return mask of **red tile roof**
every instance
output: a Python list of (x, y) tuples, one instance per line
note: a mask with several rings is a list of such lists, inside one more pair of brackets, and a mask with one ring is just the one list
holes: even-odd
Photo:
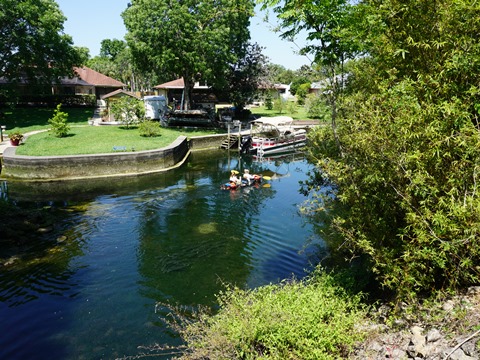
[(153, 88), (160, 89), (183, 89), (184, 87), (184, 82), (183, 77), (179, 79), (178, 79), (159, 85), (158, 85)]
[(91, 69), (87, 67), (83, 67), (81, 68), (74, 68), (74, 70), (82, 80), (92, 85), (106, 87), (123, 87), (128, 85), (102, 74)]

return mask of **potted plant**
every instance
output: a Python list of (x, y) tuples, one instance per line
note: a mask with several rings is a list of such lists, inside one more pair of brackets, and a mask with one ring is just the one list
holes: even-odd
[(23, 138), (23, 134), (22, 134), (18, 132), (13, 132), (15, 133), (10, 133), (8, 136), (10, 140), (11, 145), (16, 146), (18, 146), (20, 142)]

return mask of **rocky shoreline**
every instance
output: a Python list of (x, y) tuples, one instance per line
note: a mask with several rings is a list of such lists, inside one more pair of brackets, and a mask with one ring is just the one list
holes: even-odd
[(385, 314), (391, 310), (386, 306), (380, 307), (376, 315), (377, 322), (370, 326), (374, 335), (357, 349), (354, 359), (367, 359), (372, 360), (389, 359), (468, 360), (480, 359), (480, 286), (471, 287), (464, 293), (447, 300), (435, 307), (427, 307), (419, 309), (415, 314), (404, 311), (403, 315), (392, 324), (388, 324)]

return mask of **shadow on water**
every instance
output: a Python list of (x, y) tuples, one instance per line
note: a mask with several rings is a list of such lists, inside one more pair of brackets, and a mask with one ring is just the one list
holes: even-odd
[[(310, 249), (305, 249), (305, 239), (312, 237), (311, 227), (303, 221), (296, 206), (303, 200), (297, 189), (299, 179), (304, 177), (309, 165), (304, 160), (266, 159), (258, 160), (222, 152), (193, 153), (188, 162), (178, 169), (154, 175), (61, 183), (7, 183), (8, 199), (20, 208), (48, 208), (54, 214), (53, 227), (28, 246), (14, 245), (8, 254), (0, 253), (0, 318), (7, 320), (1, 322), (0, 358), (44, 358), (71, 359), (111, 358), (139, 354), (137, 346), (157, 343), (175, 345), (180, 341), (165, 324), (167, 311), (155, 312), (157, 302), (193, 308), (202, 305), (215, 307), (215, 294), (224, 288), (225, 283), (246, 287), (253, 287), (280, 280), (293, 274), (303, 276), (311, 258)], [(246, 169), (272, 177), (268, 187), (247, 188), (236, 191), (223, 191), (219, 188), (227, 179), (231, 169)]]

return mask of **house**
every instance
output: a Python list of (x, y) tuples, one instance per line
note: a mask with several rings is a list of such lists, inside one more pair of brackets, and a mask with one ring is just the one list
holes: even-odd
[[(184, 80), (181, 78), (153, 87), (159, 95), (164, 95), (169, 105), (176, 109), (180, 109), (183, 101)], [(213, 92), (210, 87), (206, 85), (202, 85), (198, 82), (196, 82), (192, 94), (192, 108), (199, 107), (206, 109), (214, 109), (215, 105), (218, 101), (217, 97)]]
[(259, 86), (259, 90), (269, 94), (274, 99), (279, 97), (285, 101), (293, 100), (294, 96), (290, 93), (290, 85), (288, 84), (272, 84), (274, 85), (267, 84), (263, 84)]
[[(312, 82), (310, 87), (309, 92), (317, 95), (326, 94), (331, 92), (332, 85), (332, 81), (331, 78), (327, 78), (317, 82)], [(347, 74), (340, 74), (335, 76), (335, 82), (336, 80), (338, 86), (341, 87), (345, 87), (345, 84), (348, 79), (350, 75), (351, 74), (345, 73)]]
[(53, 86), (53, 94), (68, 95), (95, 95), (98, 101), (104, 95), (109, 94), (116, 90), (125, 89), (127, 85), (119, 81), (98, 72), (85, 66), (80, 68), (74, 68), (75, 73), (77, 76), (71, 79), (66, 77), (61, 79), (59, 84)]
[[(95, 95), (95, 99), (98, 100), (104, 95), (116, 90), (126, 88), (126, 84), (86, 67), (73, 68), (76, 76), (72, 78), (65, 76), (53, 84), (34, 84), (26, 78), (18, 80), (14, 85), (19, 98), (19, 103), (37, 103), (35, 104), (65, 101), (65, 97), (72, 95)], [(0, 86), (9, 87), (13, 85), (7, 78), (0, 78)], [(58, 100), (59, 96), (63, 99)]]

